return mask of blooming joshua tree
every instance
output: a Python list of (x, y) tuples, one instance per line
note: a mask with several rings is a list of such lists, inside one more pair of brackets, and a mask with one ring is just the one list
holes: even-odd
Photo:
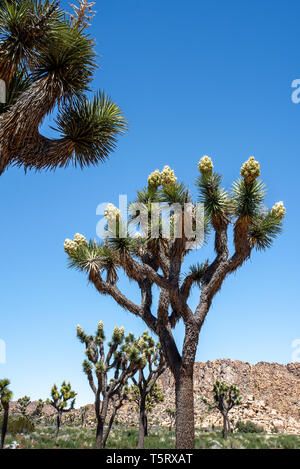
[(12, 397), (12, 393), (8, 388), (9, 384), (10, 386), (10, 381), (7, 379), (3, 379), (1, 380), (0, 381), (0, 410), (4, 409), (4, 414), (3, 418), (1, 435), (0, 448), (1, 449), (5, 448), (4, 447), (4, 443), (7, 429), (8, 422), (9, 408), (9, 402), (11, 401)]
[(137, 403), (139, 411), (139, 428), (138, 447), (139, 449), (144, 448), (144, 436), (147, 436), (147, 413), (152, 411), (157, 403), (163, 401), (163, 396), (159, 388), (156, 383), (158, 378), (166, 370), (166, 363), (160, 344), (155, 342), (149, 335), (147, 330), (145, 331), (138, 341), (138, 345), (143, 350), (147, 360), (147, 366), (139, 370), (137, 377), (133, 375), (132, 380), (135, 386), (131, 386), (129, 393), (131, 400)]
[[(128, 379), (133, 376), (140, 368), (145, 366), (147, 362), (146, 355), (132, 333), (125, 337), (124, 327), (115, 326), (111, 340), (108, 344), (108, 350), (105, 354), (104, 343), (105, 339), (103, 323), (100, 320), (95, 336), (87, 335), (80, 326), (77, 326), (77, 336), (81, 342), (85, 344), (87, 358), (83, 363), (83, 370), (87, 377), (91, 388), (95, 396), (95, 411), (97, 420), (96, 443), (96, 449), (100, 449), (104, 448), (117, 412), (121, 407), (127, 397), (127, 387)], [(112, 405), (112, 411), (105, 433), (104, 428), (107, 418), (109, 405)], [(113, 373), (113, 378), (109, 380), (110, 373)]]
[[(117, 137), (126, 131), (126, 122), (119, 107), (110, 100), (103, 92), (98, 92), (90, 101), (86, 95), (96, 68), (96, 54), (94, 48), (94, 40), (85, 32), (93, 16), (92, 5), (85, 0), (80, 0), (78, 6), (73, 5), (74, 14), (70, 16), (60, 9), (58, 1), (15, 0), (11, 1), (1, 0), (0, 19), (0, 81), (6, 88), (6, 98), (5, 103), (0, 104), (0, 174), (11, 165), (36, 170), (51, 169), (73, 165), (81, 168), (103, 162), (115, 147)], [(48, 114), (56, 110), (56, 129), (61, 138), (49, 139), (39, 133), (39, 126)]]
[[(186, 449), (194, 447), (194, 415), (193, 370), (199, 335), (214, 298), (227, 276), (236, 271), (249, 259), (254, 249), (261, 251), (269, 248), (282, 229), (285, 208), (282, 202), (276, 203), (270, 211), (264, 207), (265, 185), (257, 179), (260, 175), (260, 165), (252, 156), (241, 167), (241, 178), (234, 182), (230, 192), (221, 187), (222, 177), (214, 171), (214, 166), (209, 156), (200, 159), (198, 166), (200, 174), (196, 180), (199, 201), (204, 206), (203, 229), (206, 240), (211, 232), (216, 256), (211, 260), (204, 259), (183, 273), (183, 262), (198, 238), (190, 228), (197, 224), (197, 208), (192, 201), (192, 196), (184, 184), (177, 181), (173, 171), (166, 166), (160, 174), (157, 170), (148, 177), (148, 186), (136, 194), (140, 212), (134, 213), (134, 204), (130, 206), (131, 218), (128, 229), (117, 208), (108, 207), (106, 215), (107, 225), (107, 237), (101, 242), (74, 239), (65, 241), (65, 249), (69, 256), (69, 265), (87, 273), (89, 281), (93, 284), (100, 294), (109, 295), (121, 306), (143, 320), (152, 331), (158, 336), (169, 367), (174, 375), (176, 400), (176, 447)], [(141, 294), (141, 303), (134, 302), (118, 286), (118, 274), (120, 270), (135, 283)], [(169, 219), (170, 232), (166, 237), (162, 228), (167, 224), (157, 221), (157, 203), (161, 213), (175, 206), (173, 215)], [(185, 330), (182, 350), (180, 351), (174, 339), (173, 330), (181, 319)], [(188, 302), (193, 286), (199, 287), (200, 292), (197, 306), (193, 311)], [(142, 218), (148, 222), (147, 229), (143, 228), (138, 236), (129, 235), (132, 226), (142, 226)], [(158, 306), (154, 307), (153, 301), (154, 287), (159, 290)], [(189, 224), (185, 222), (186, 207), (192, 218)], [(233, 243), (232, 250), (229, 234), (231, 228), (233, 232)], [(111, 225), (114, 217), (114, 235)], [(127, 229), (128, 236), (123, 237)], [(153, 214), (153, 203), (156, 209)]]
[(62, 415), (71, 411), (74, 407), (77, 393), (71, 389), (71, 384), (63, 381), (60, 391), (59, 391), (55, 383), (51, 390), (51, 399), (47, 399), (46, 403), (51, 405), (57, 411), (56, 430), (55, 436), (57, 438), (61, 424)]

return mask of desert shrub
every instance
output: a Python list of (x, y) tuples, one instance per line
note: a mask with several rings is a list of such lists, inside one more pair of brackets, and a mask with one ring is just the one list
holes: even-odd
[[(33, 423), (30, 421), (25, 417), (21, 415), (18, 415), (14, 416), (10, 416), (8, 422), (7, 434), (8, 433), (12, 434), (23, 433), (28, 433), (33, 432), (35, 428)], [(0, 419), (0, 428), (2, 424), (2, 419)]]
[(250, 421), (242, 422), (244, 421), (238, 421), (236, 425), (236, 430), (240, 433), (263, 433), (264, 431), (263, 427), (260, 426)]

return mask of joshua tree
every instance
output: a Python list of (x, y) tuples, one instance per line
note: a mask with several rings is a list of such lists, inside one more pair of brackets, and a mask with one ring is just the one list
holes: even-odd
[(138, 341), (138, 343), (147, 359), (147, 365), (139, 370), (137, 377), (133, 376), (132, 380), (134, 384), (129, 390), (130, 400), (137, 403), (139, 411), (139, 428), (138, 447), (139, 449), (144, 448), (144, 436), (147, 436), (148, 432), (148, 424), (147, 413), (152, 411), (157, 403), (162, 401), (164, 397), (156, 383), (158, 378), (166, 370), (166, 365), (160, 344), (155, 342), (149, 335), (147, 330), (144, 333)]
[(26, 418), (28, 417), (26, 413), (28, 407), (31, 402), (30, 397), (26, 396), (23, 397), (18, 399), (19, 409), (20, 413)]
[[(138, 385), (134, 385), (129, 388), (129, 400), (137, 404), (137, 411), (139, 415), (139, 428), (138, 445), (138, 449), (144, 448), (144, 437), (148, 435), (148, 416), (154, 409), (158, 403), (163, 402), (165, 396), (162, 392), (161, 388), (156, 384), (152, 388), (152, 390), (147, 394), (145, 399), (142, 398)], [(140, 378), (138, 383), (139, 385)]]
[[(97, 420), (96, 443), (96, 449), (100, 449), (104, 448), (117, 412), (123, 404), (127, 396), (128, 389), (127, 388), (128, 379), (134, 375), (140, 367), (146, 366), (146, 357), (138, 342), (131, 333), (124, 337), (124, 328), (116, 326), (114, 329), (111, 340), (108, 344), (108, 350), (105, 354), (104, 345), (105, 337), (103, 327), (103, 322), (100, 320), (95, 336), (87, 335), (79, 325), (77, 328), (77, 335), (80, 341), (85, 344), (87, 359), (83, 363), (83, 370), (87, 377), (91, 388), (95, 396), (95, 411)], [(104, 428), (107, 417), (109, 405), (113, 408), (105, 433)], [(113, 378), (109, 380), (109, 374), (113, 371)]]
[[(117, 208), (110, 204), (105, 213), (107, 222), (106, 237), (103, 242), (88, 241), (81, 235), (76, 235), (73, 241), (66, 240), (65, 249), (69, 256), (69, 265), (87, 273), (89, 280), (101, 294), (109, 295), (121, 306), (143, 320), (152, 331), (157, 334), (168, 364), (174, 376), (176, 400), (176, 447), (184, 449), (194, 447), (194, 414), (193, 371), (199, 335), (214, 298), (228, 275), (238, 270), (250, 257), (253, 249), (262, 250), (269, 248), (274, 240), (281, 231), (285, 210), (282, 202), (277, 202), (270, 211), (264, 207), (265, 185), (256, 179), (260, 176), (260, 165), (252, 156), (241, 167), (241, 179), (234, 183), (230, 193), (221, 188), (221, 176), (213, 172), (213, 164), (209, 156), (204, 156), (197, 165), (200, 173), (196, 181), (200, 201), (205, 214), (201, 217), (201, 209), (193, 204), (191, 195), (183, 183), (178, 183), (173, 171), (166, 166), (161, 173), (157, 170), (148, 177), (148, 187), (137, 193), (137, 203), (130, 206), (131, 220), (128, 227)], [(191, 248), (201, 241), (201, 223), (206, 239), (211, 229), (214, 238), (215, 258), (211, 261), (207, 260), (192, 266), (184, 275), (183, 263)], [(121, 269), (137, 285), (141, 293), (141, 304), (136, 303), (117, 287), (118, 276), (116, 272)], [(177, 347), (172, 330), (182, 320), (185, 332), (182, 351)], [(188, 302), (194, 285), (201, 289), (196, 307), (193, 311)], [(154, 312), (153, 297), (154, 286), (159, 289), (158, 307)], [(140, 234), (132, 236), (129, 231), (134, 224), (141, 228)], [(164, 215), (167, 209), (174, 214), (166, 220), (160, 221), (159, 214)], [(233, 229), (233, 238), (229, 237), (229, 228)], [(231, 239), (233, 239), (233, 252), (230, 252)], [(107, 277), (102, 276), (106, 271)]]
[[(64, 11), (59, 8), (59, 2), (47, 0), (21, 0), (9, 1), (1, 0), (0, 21), (0, 81), (6, 85), (6, 102), (0, 105), (0, 174), (10, 166), (15, 166), (38, 170), (66, 167), (72, 164), (81, 167), (98, 164), (106, 159), (115, 146), (117, 136), (126, 130), (126, 123), (119, 108), (101, 91), (90, 101), (86, 96), (96, 65), (95, 59), (94, 42), (85, 31), (93, 14), (91, 10), (92, 4), (81, 0), (79, 6), (73, 6), (74, 14), (69, 18)], [(56, 129), (62, 138), (52, 139), (46, 138), (39, 133), (39, 127), (45, 117), (57, 108)]]
[(4, 413), (2, 425), (0, 448), (1, 449), (5, 448), (4, 447), (4, 443), (7, 429), (9, 410), (9, 402), (11, 401), (12, 397), (12, 393), (8, 388), (9, 384), (10, 386), (10, 381), (7, 379), (2, 379), (4, 380), (0, 380), (0, 410), (2, 410), (3, 408)]
[(171, 433), (174, 423), (175, 423), (176, 413), (175, 409), (169, 408), (168, 409), (167, 407), (166, 412), (170, 420), (169, 432), (170, 431)]
[(81, 407), (80, 411), (81, 425), (83, 427), (85, 423), (88, 411), (88, 407), (87, 405), (82, 407)]
[(40, 400), (38, 401), (35, 409), (32, 414), (33, 417), (36, 421), (38, 423), (41, 421), (43, 414), (44, 403), (42, 399), (38, 399)]
[(69, 412), (73, 410), (76, 398), (77, 393), (71, 389), (71, 384), (63, 381), (60, 391), (58, 389), (55, 383), (51, 390), (51, 400), (47, 399), (46, 403), (51, 405), (57, 411), (56, 426), (56, 430), (55, 437), (57, 438), (61, 424), (62, 415)]
[(214, 401), (211, 403), (204, 398), (202, 399), (204, 403), (208, 405), (208, 410), (218, 409), (222, 415), (223, 419), (223, 438), (227, 440), (227, 436), (230, 431), (230, 423), (228, 415), (229, 411), (235, 406), (240, 405), (242, 397), (241, 397), (239, 389), (236, 386), (227, 384), (226, 382), (220, 381), (216, 381), (213, 386), (213, 397)]

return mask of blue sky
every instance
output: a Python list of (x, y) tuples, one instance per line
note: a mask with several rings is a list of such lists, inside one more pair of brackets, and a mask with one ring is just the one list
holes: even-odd
[[(120, 138), (118, 148), (105, 165), (84, 170), (59, 170), (55, 173), (25, 174), (22, 170), (10, 169), (0, 178), (1, 238), (1, 315), (0, 338), (6, 342), (6, 364), (0, 364), (0, 376), (9, 377), (16, 398), (26, 394), (33, 398), (46, 398), (53, 383), (68, 379), (79, 394), (78, 404), (91, 402), (92, 398), (86, 379), (81, 370), (83, 347), (76, 338), (76, 326), (79, 322), (88, 332), (93, 332), (99, 320), (103, 319), (108, 336), (116, 323), (139, 335), (145, 328), (143, 323), (121, 309), (109, 297), (102, 297), (89, 285), (84, 275), (68, 269), (63, 246), (64, 239), (79, 231), (92, 239), (96, 236), (96, 206), (102, 202), (118, 203), (118, 194), (126, 194), (132, 200), (136, 189), (143, 186), (149, 173), (168, 164), (175, 170), (177, 177), (187, 183), (194, 192), (193, 183), (197, 174), (197, 162), (204, 153), (212, 157), (217, 171), (222, 173), (227, 187), (238, 177), (241, 164), (252, 154), (260, 161), (263, 179), (268, 185), (267, 205), (283, 199), (287, 209), (284, 233), (266, 253), (255, 253), (247, 264), (227, 280), (214, 302), (200, 337), (197, 359), (203, 361), (227, 357), (251, 362), (266, 361), (285, 363), (292, 361), (292, 341), (300, 337), (298, 254), (300, 142), (300, 106), (291, 102), (292, 80), (300, 78), (299, 27), (300, 6), (298, 1), (236, 0), (207, 2), (175, 0), (104, 0), (96, 4), (97, 15), (89, 32), (96, 37), (100, 66), (93, 83), (94, 89), (102, 88), (122, 107), (130, 126), (128, 134)], [(191, 255), (191, 263), (212, 255), (211, 245)], [(122, 280), (121, 284), (131, 297), (139, 300), (134, 286)], [(43, 126), (44, 135), (52, 135), (49, 118)], [(194, 288), (191, 303), (196, 304), (199, 292)], [(183, 336), (180, 326), (175, 334), (179, 344)]]

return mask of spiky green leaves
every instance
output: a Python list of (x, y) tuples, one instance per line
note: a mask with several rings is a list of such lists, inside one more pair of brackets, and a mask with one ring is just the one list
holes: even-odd
[(23, 397), (18, 399), (19, 409), (22, 415), (26, 416), (27, 407), (28, 407), (31, 402), (30, 398), (29, 396), (25, 396)]
[(59, 391), (55, 383), (51, 389), (51, 400), (48, 399), (46, 402), (54, 407), (58, 411), (66, 411), (68, 406), (70, 406), (69, 409), (73, 409), (75, 402), (77, 393), (72, 390), (70, 382), (66, 383), (64, 380)]
[(39, 52), (43, 44), (47, 43), (54, 34), (61, 23), (63, 14), (58, 8), (58, 2), (27, 0), (21, 2), (15, 1), (4, 1), (0, 11), (0, 76), (9, 83), (19, 66), (31, 67), (34, 55)]
[(252, 247), (254, 247), (258, 250), (264, 250), (270, 247), (273, 242), (282, 231), (283, 226), (281, 218), (275, 213), (274, 215), (273, 209), (267, 213), (262, 213), (254, 217), (251, 222), (249, 228), (249, 239)]
[(206, 271), (208, 263), (207, 262), (205, 263), (199, 263), (191, 265), (189, 271), (189, 275), (191, 276), (193, 283), (194, 283), (200, 287), (202, 282), (203, 277)]
[(95, 60), (94, 41), (87, 36), (83, 32), (65, 25), (61, 30), (58, 38), (51, 38), (50, 42), (40, 47), (39, 53), (34, 56), (32, 76), (35, 81), (42, 80), (49, 85), (51, 85), (61, 97), (66, 98), (76, 95), (80, 96), (83, 91), (88, 89), (88, 85), (92, 78), (96, 65)]
[(10, 381), (7, 379), (3, 379), (1, 380), (0, 381), (0, 404), (3, 406), (7, 405), (11, 400), (13, 395), (11, 391), (9, 390), (8, 386), (10, 385)]
[(84, 167), (91, 165), (95, 165), (107, 158), (110, 152), (114, 150), (119, 135), (125, 133), (127, 126), (126, 121), (119, 107), (114, 103), (103, 93), (99, 92), (92, 101), (84, 99), (74, 101), (70, 104), (65, 106), (60, 112), (56, 120), (57, 128), (65, 142), (72, 149), (71, 158), (62, 161), (60, 166), (67, 166), (72, 163), (76, 166)]
[(230, 410), (234, 405), (238, 405), (241, 401), (241, 397), (239, 389), (234, 385), (230, 385), (225, 382), (221, 381), (216, 381), (213, 386), (213, 394), (215, 403), (225, 403), (227, 410)]
[(244, 179), (239, 179), (237, 182), (233, 183), (232, 196), (234, 211), (235, 216), (240, 217), (247, 217), (251, 219), (261, 213), (263, 207), (263, 203), (265, 196), (265, 185), (259, 181), (255, 181), (251, 183), (246, 182)]
[(17, 70), (12, 79), (6, 87), (6, 99), (4, 104), (0, 103), (0, 114), (6, 112), (19, 98), (23, 92), (29, 88), (31, 81), (25, 69)]
[(206, 172), (198, 177), (196, 181), (196, 185), (199, 191), (199, 201), (203, 203), (204, 205), (205, 212), (211, 219), (216, 218), (226, 219), (231, 212), (231, 201), (229, 197), (227, 192), (221, 186), (222, 177), (215, 173), (206, 173)]

